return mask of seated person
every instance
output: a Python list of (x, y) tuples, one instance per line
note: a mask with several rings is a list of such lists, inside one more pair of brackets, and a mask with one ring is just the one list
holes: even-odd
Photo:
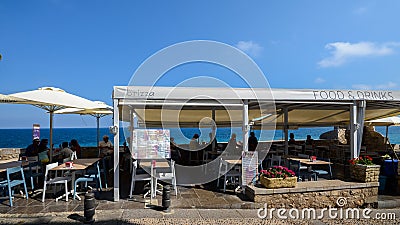
[(229, 157), (234, 156), (232, 157), (236, 157), (241, 156), (242, 152), (243, 145), (242, 142), (236, 140), (237, 135), (234, 132), (233, 134), (232, 132), (231, 137), (225, 150), (225, 154), (228, 154)]
[(38, 147), (38, 155), (39, 161), (41, 161), (43, 163), (48, 163), (49, 161), (49, 148), (47, 147), (48, 143), (48, 139), (42, 139)]
[(294, 134), (292, 133), (290, 133), (290, 138), (288, 142), (289, 145), (293, 145), (297, 143), (296, 142), (294, 138)]
[(71, 157), (73, 153), (73, 151), (69, 148), (68, 147), (68, 142), (63, 142), (62, 144), (62, 148), (60, 152), (59, 153), (59, 157), (60, 159), (71, 158)]
[(40, 141), (38, 137), (35, 137), (32, 142), (32, 144), (31, 144), (27, 147), (25, 152), (25, 156), (30, 157), (34, 156), (38, 156), (39, 149), (39, 145)]
[(38, 152), (49, 151), (49, 148), (47, 147), (48, 143), (48, 139), (42, 139), (40, 142), (39, 146), (38, 147)]
[(198, 134), (194, 134), (189, 144), (189, 149), (192, 150), (198, 150), (200, 149), (200, 145), (198, 141), (199, 136)]
[(311, 135), (307, 135), (307, 138), (305, 142), (306, 145), (313, 145), (313, 138), (312, 140)]
[(110, 143), (108, 135), (104, 135), (103, 137), (103, 141), (100, 141), (99, 143), (100, 153), (100, 157), (104, 157), (104, 156), (112, 154), (113, 150), (113, 146), (111, 142)]
[(79, 158), (81, 158), (81, 148), (77, 140), (76, 139), (72, 139), (70, 142), (70, 146), (71, 150), (75, 151), (76, 152), (76, 156)]

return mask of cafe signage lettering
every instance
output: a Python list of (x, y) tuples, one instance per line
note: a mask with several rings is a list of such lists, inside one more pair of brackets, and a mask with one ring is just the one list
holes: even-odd
[(154, 96), (155, 93), (152, 91), (147, 91), (135, 90), (127, 89), (126, 94), (127, 96), (134, 97), (149, 97)]
[(315, 90), (314, 92), (313, 90), (314, 99), (317, 100), (394, 100), (393, 93), (390, 91), (360, 91), (351, 90), (347, 91), (335, 90)]

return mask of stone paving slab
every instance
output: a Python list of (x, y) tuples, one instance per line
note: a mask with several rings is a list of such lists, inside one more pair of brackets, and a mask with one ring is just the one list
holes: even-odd
[[(170, 213), (166, 213), (149, 209), (121, 210), (102, 210), (96, 211), (95, 219), (97, 224), (189, 224), (193, 225), (198, 224), (284, 224), (311, 224), (315, 225), (330, 224), (349, 224), (353, 225), (366, 224), (400, 224), (400, 209), (384, 210), (373, 210), (373, 214), (378, 212), (381, 213), (396, 213), (398, 219), (393, 220), (359, 219), (361, 220), (351, 219), (332, 219), (310, 220), (280, 220), (276, 218), (270, 219), (261, 219), (257, 217), (257, 210), (228, 210), (220, 209), (216, 210), (194, 209), (175, 209)], [(76, 213), (65, 212), (61, 213), (50, 213), (28, 214), (24, 215), (20, 214), (10, 214), (8, 215), (0, 214), (0, 224), (53, 224), (57, 225), (64, 224), (82, 224), (83, 218), (82, 213)]]

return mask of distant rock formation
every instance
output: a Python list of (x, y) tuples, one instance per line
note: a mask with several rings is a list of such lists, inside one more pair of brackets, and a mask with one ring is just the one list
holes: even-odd
[(320, 135), (319, 139), (334, 140), (338, 140), (340, 144), (347, 144), (346, 133), (346, 129), (341, 128), (337, 127), (334, 127), (334, 130), (326, 132)]
[(386, 149), (385, 141), (385, 137), (381, 134), (380, 133), (375, 131), (375, 127), (373, 126), (365, 126), (364, 128), (362, 145), (367, 147), (367, 150), (370, 151), (385, 151)]

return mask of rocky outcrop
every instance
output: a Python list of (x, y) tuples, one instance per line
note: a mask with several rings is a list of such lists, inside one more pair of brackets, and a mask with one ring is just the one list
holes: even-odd
[(346, 137), (346, 129), (335, 127), (334, 126), (334, 130), (326, 132), (322, 134), (321, 134), (319, 138), (321, 139), (334, 140), (338, 140), (340, 144), (346, 144), (348, 143)]

